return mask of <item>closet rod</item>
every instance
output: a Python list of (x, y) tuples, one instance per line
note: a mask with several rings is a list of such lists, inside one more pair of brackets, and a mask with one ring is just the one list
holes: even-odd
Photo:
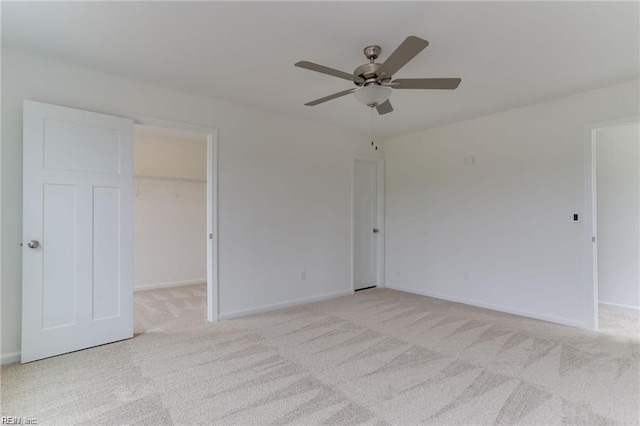
[(183, 178), (173, 177), (153, 176), (145, 175), (134, 175), (134, 178), (139, 179), (162, 180), (174, 181), (183, 182), (206, 183), (207, 182), (206, 180), (198, 179)]

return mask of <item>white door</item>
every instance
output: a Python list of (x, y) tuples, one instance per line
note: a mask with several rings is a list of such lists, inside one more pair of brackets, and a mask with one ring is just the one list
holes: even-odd
[(355, 160), (354, 191), (354, 256), (355, 290), (376, 286), (377, 280), (378, 239), (379, 233), (377, 212), (378, 206), (377, 162), (361, 160)]
[(22, 363), (133, 337), (132, 299), (132, 158), (133, 120), (29, 101), (24, 102), (23, 168), (23, 268)]

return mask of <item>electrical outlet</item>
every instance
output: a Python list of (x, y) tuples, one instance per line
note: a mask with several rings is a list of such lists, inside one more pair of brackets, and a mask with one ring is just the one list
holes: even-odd
[(307, 274), (306, 270), (301, 270), (300, 273), (300, 280), (306, 280), (307, 276)]

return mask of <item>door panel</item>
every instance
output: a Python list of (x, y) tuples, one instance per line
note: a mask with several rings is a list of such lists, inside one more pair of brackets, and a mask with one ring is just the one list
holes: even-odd
[[(24, 101), (23, 280), (22, 363), (132, 337), (133, 331), (132, 304), (132, 150), (133, 124), (132, 120), (29, 101)], [(40, 246), (31, 248), (27, 243), (36, 239)]]
[(355, 252), (354, 260), (355, 264), (355, 290), (377, 285), (377, 234), (373, 232), (377, 227), (377, 163), (368, 161), (355, 160), (354, 198), (355, 238), (354, 244)]
[(118, 129), (107, 128), (85, 125), (78, 123), (47, 119), (44, 123), (44, 165), (45, 169), (67, 170), (117, 174), (120, 172), (120, 137)]
[(93, 248), (94, 257), (93, 274), (93, 320), (108, 318), (119, 315), (120, 309), (120, 303), (119, 296), (121, 283), (118, 278), (120, 274), (119, 259), (120, 235), (120, 227), (118, 216), (120, 193), (120, 189), (111, 187), (93, 187), (93, 225), (94, 229)]
[(76, 252), (75, 237), (76, 188), (71, 185), (57, 185), (45, 184), (43, 192), (43, 236), (42, 241), (46, 241), (47, 245), (46, 255), (44, 249), (42, 254), (43, 280), (43, 301), (42, 305), (44, 329), (74, 325), (76, 321), (75, 302), (74, 304), (76, 282), (74, 253)]

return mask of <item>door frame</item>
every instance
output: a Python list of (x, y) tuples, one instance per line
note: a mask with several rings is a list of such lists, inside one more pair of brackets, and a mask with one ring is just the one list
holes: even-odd
[(370, 157), (357, 155), (353, 157), (352, 161), (351, 192), (351, 290), (354, 294), (356, 285), (355, 278), (355, 185), (356, 161), (361, 161), (375, 163), (377, 168), (377, 218), (379, 231), (377, 245), (377, 261), (376, 287), (384, 287), (384, 265), (385, 255), (384, 251), (385, 229), (384, 202), (384, 196), (385, 192), (384, 187), (384, 159), (375, 157)]
[(213, 322), (218, 321), (219, 313), (218, 233), (218, 129), (195, 124), (139, 115), (129, 116), (134, 121), (134, 125), (144, 125), (203, 134), (207, 136), (207, 215), (207, 250), (207, 320)]
[(589, 294), (588, 307), (589, 305), (589, 315), (587, 324), (588, 328), (594, 331), (598, 331), (599, 327), (599, 303), (597, 249), (598, 240), (597, 235), (597, 205), (596, 182), (596, 134), (598, 130), (607, 128), (624, 126), (640, 122), (640, 115), (636, 115), (592, 124), (587, 126), (586, 131), (586, 145), (585, 149), (586, 157), (585, 167), (586, 185), (586, 210), (585, 242), (587, 245), (587, 280), (592, 290)]

